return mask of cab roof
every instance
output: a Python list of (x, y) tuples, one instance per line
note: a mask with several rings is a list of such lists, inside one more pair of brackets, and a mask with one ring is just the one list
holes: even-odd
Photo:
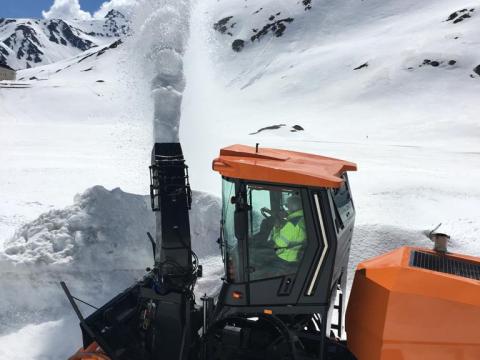
[(225, 177), (240, 179), (283, 184), (298, 185), (314, 187), (324, 187), (339, 188), (343, 183), (342, 174), (346, 171), (356, 171), (357, 167), (354, 163), (341, 160), (312, 154), (276, 149), (259, 147), (257, 152), (255, 147), (240, 145), (233, 145), (220, 150), (220, 156), (213, 161), (213, 169)]

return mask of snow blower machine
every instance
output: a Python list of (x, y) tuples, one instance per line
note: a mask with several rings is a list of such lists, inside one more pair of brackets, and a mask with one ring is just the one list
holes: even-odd
[(354, 226), (355, 212), (347, 172), (356, 170), (356, 165), (350, 162), (304, 153), (239, 145), (224, 148), (213, 162), (213, 169), (223, 176), (223, 203), (219, 244), (224, 262), (224, 274), (219, 295), (195, 300), (194, 291), (196, 280), (202, 276), (202, 267), (191, 246), (189, 215), (192, 198), (185, 161), (180, 143), (156, 143), (152, 152), (151, 179), (151, 205), (156, 214), (156, 237), (150, 237), (154, 254), (154, 265), (139, 282), (114, 298), (85, 319), (65, 284), (64, 289), (79, 318), (84, 347), (69, 359), (74, 360), (100, 359), (123, 360), (258, 360), (262, 359), (373, 360), (448, 360), (480, 360), (480, 259), (447, 252), (445, 245), (446, 235), (436, 234), (436, 249), (403, 247), (358, 265), (347, 310), (345, 306), (348, 261)]

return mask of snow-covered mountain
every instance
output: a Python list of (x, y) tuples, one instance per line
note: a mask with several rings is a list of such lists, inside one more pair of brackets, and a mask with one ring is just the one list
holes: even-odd
[(128, 35), (130, 31), (130, 21), (121, 13), (112, 9), (103, 19), (66, 21), (59, 19), (40, 20), (36, 19), (8, 19), (0, 18), (0, 62), (18, 70), (21, 69), (35, 67), (56, 62), (78, 54), (94, 47), (101, 46), (118, 38)]

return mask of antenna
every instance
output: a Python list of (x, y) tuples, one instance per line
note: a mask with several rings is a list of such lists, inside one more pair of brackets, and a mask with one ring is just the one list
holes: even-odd
[(256, 143), (256, 153), (258, 153), (259, 145), (259, 143)]

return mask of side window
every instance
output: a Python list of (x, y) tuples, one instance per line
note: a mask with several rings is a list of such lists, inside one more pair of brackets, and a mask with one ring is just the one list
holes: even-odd
[(235, 184), (224, 179), (222, 185), (222, 196), (223, 200), (222, 215), (222, 227), (223, 249), (227, 273), (227, 277), (229, 281), (238, 281), (239, 279), (240, 260), (239, 256), (238, 241), (235, 236), (234, 225), (234, 218), (235, 206), (231, 201), (232, 197), (235, 196)]
[(338, 232), (340, 232), (345, 226), (354, 216), (355, 212), (346, 174), (344, 174), (343, 177), (344, 181), (341, 187), (337, 189), (331, 189), (331, 194), (333, 202), (335, 213), (335, 224)]

